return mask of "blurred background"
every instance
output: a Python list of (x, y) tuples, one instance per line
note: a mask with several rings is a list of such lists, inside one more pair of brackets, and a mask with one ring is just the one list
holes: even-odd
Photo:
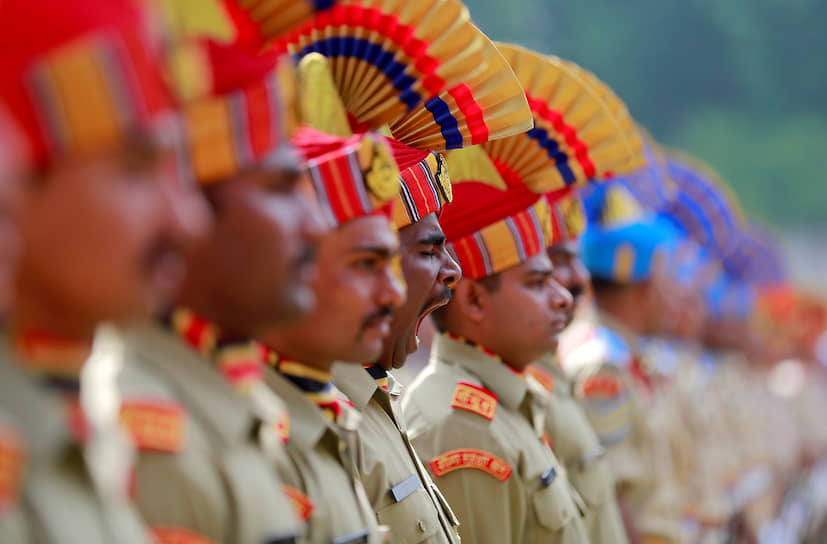
[(749, 217), (767, 225), (780, 239), (791, 264), (791, 275), (801, 286), (827, 294), (827, 239), (827, 50), (827, 2), (820, 0), (629, 0), (621, 3), (616, 0), (465, 0), (475, 21), (492, 39), (519, 43), (535, 50), (568, 58), (595, 72), (625, 100), (633, 116), (662, 144), (686, 150), (713, 165), (736, 193)]

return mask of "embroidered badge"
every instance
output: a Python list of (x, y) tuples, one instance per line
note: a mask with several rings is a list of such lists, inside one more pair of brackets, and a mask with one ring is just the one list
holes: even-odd
[(485, 451), (474, 449), (459, 449), (449, 451), (428, 461), (429, 468), (437, 478), (455, 470), (467, 468), (479, 470), (487, 473), (502, 482), (508, 479), (512, 471), (510, 465), (505, 461)]
[(485, 388), (464, 382), (459, 382), (456, 387), (451, 406), (477, 414), (489, 420), (493, 420), (497, 404), (497, 397)]
[(151, 527), (151, 532), (154, 539), (157, 544), (215, 544), (214, 542), (198, 534), (183, 528), (173, 527), (159, 527)]
[(22, 474), (25, 461), (25, 455), (23, 445), (17, 432), (13, 428), (0, 424), (0, 512), (7, 508), (15, 505), (18, 501)]
[(122, 404), (120, 414), (121, 422), (131, 435), (138, 449), (146, 451), (154, 451), (168, 453), (176, 453), (182, 448), (186, 415), (182, 408), (176, 403), (158, 399), (128, 399)]
[(306, 522), (312, 515), (314, 508), (314, 504), (309, 497), (294, 487), (284, 484), (282, 487), (283, 491), (287, 497), (299, 521)]

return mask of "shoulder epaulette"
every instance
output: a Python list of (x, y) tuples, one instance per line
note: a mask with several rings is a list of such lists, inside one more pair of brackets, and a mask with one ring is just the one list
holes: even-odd
[(481, 416), (489, 420), (493, 420), (497, 405), (498, 400), (495, 394), (483, 387), (465, 382), (461, 382), (457, 384), (453, 397), (451, 405), (454, 408), (465, 410)]
[(167, 453), (177, 453), (183, 447), (186, 419), (186, 412), (178, 403), (163, 399), (145, 398), (138, 399), (126, 399), (122, 404), (120, 412), (120, 419), (122, 424), (131, 435), (137, 448), (142, 451), (153, 451)]
[(215, 544), (214, 542), (199, 534), (183, 528), (166, 526), (159, 526), (155, 527), (151, 527), (150, 530), (154, 542), (161, 544)]
[(298, 519), (302, 522), (306, 522), (311, 516), (315, 507), (313, 501), (305, 494), (299, 490), (291, 486), (284, 484), (282, 487), (283, 491), (287, 497)]
[(618, 371), (611, 367), (603, 367), (591, 373), (576, 385), (577, 394), (582, 400), (586, 414), (600, 440), (601, 444), (605, 447), (618, 443), (628, 436), (631, 430), (631, 405), (626, 387)]
[(504, 460), (486, 451), (475, 449), (457, 449), (446, 452), (428, 461), (430, 470), (436, 478), (458, 469), (476, 469), (487, 473), (502, 482), (508, 479), (512, 472), (511, 466)]
[(17, 429), (0, 422), (0, 513), (6, 508), (17, 504), (19, 497), (23, 472), (26, 458), (24, 446)]

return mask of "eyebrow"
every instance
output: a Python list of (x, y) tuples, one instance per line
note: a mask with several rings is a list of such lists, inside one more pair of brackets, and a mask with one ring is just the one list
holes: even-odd
[(542, 269), (533, 269), (526, 272), (525, 276), (539, 276), (548, 277), (553, 275), (553, 268), (544, 268)]
[(349, 253), (371, 253), (377, 256), (384, 258), (389, 258), (394, 255), (398, 253), (398, 249), (385, 246), (357, 246), (350, 248)]
[(435, 232), (426, 235), (422, 238), (417, 241), (418, 244), (425, 245), (432, 245), (439, 246), (445, 243), (446, 239), (445, 235), (441, 233)]

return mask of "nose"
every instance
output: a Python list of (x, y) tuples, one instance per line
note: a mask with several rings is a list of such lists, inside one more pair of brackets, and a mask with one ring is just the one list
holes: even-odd
[(573, 307), (573, 298), (569, 291), (556, 280), (552, 279), (551, 284), (550, 303), (552, 308), (559, 311), (564, 311), (568, 312)]
[(461, 267), (448, 250), (446, 246), (441, 249), (441, 264), (438, 278), (438, 282), (442, 283), (451, 289), (453, 289), (462, 277)]
[(578, 255), (573, 257), (571, 269), (571, 282), (573, 287), (582, 287), (584, 290), (590, 282), (591, 278), (588, 270), (580, 256)]
[(306, 174), (302, 173), (301, 178), (298, 183), (298, 191), (302, 215), (301, 235), (306, 242), (311, 245), (316, 246), (319, 242), (321, 238), (328, 230), (328, 226), (325, 222), (315, 192), (309, 179)]
[(175, 241), (184, 249), (203, 240), (211, 227), (213, 218), (206, 201), (202, 193), (191, 178), (184, 178), (178, 173), (169, 172), (161, 178), (161, 193), (164, 206), (162, 207), (167, 213), (169, 234), (171, 239)]
[(406, 299), (406, 286), (404, 283), (404, 279), (398, 271), (402, 269), (398, 263), (399, 257), (395, 256), (389, 262), (384, 271), (382, 280), (380, 283), (377, 302), (381, 305), (396, 308), (402, 307)]

